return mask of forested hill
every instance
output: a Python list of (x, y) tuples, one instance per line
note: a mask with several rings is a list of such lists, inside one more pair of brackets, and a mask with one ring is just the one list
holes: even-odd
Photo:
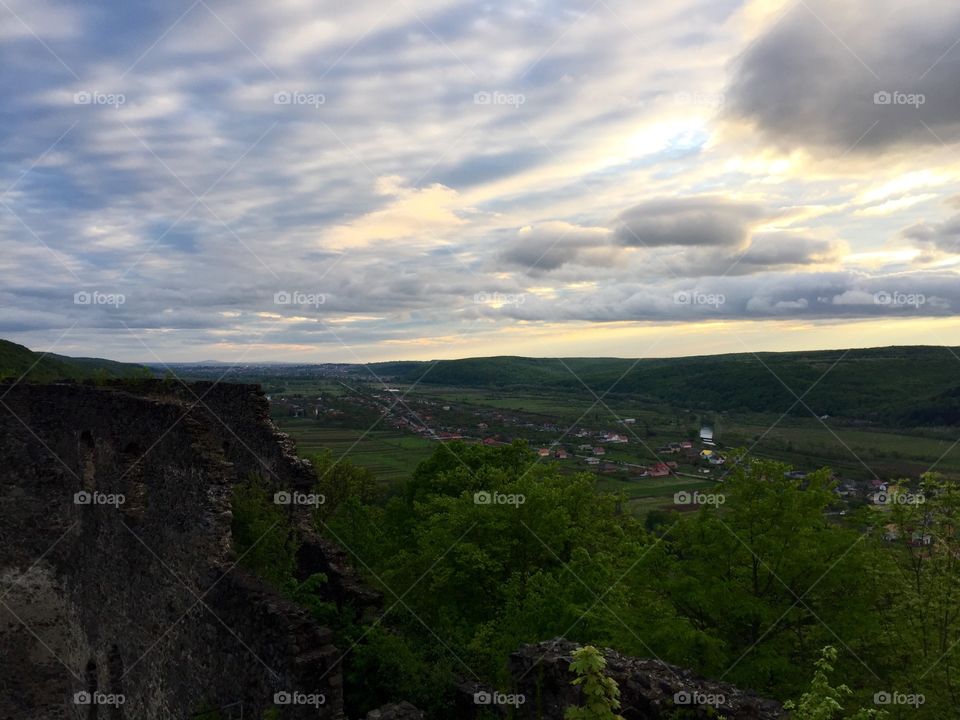
[(683, 407), (735, 411), (783, 412), (801, 397), (793, 413), (810, 415), (804, 403), (817, 413), (914, 425), (960, 425), (960, 349), (934, 346), (911, 346), (863, 349), (775, 353), (751, 353), (664, 359), (580, 358), (544, 359), (507, 356), (431, 362), (388, 362), (371, 365), (376, 374), (394, 381), (503, 390), (525, 387), (586, 392), (585, 385), (598, 394), (608, 391)]
[(26, 374), (25, 379), (37, 382), (46, 382), (67, 379), (75, 380), (148, 377), (152, 374), (144, 366), (95, 358), (75, 358), (53, 354), (45, 354), (32, 351), (21, 345), (0, 339), (0, 380), (17, 379)]

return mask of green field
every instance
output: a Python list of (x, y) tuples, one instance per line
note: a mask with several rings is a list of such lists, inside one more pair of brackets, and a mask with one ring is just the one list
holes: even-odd
[[(755, 454), (788, 462), (799, 469), (812, 470), (827, 465), (851, 478), (916, 476), (936, 465), (937, 471), (960, 474), (960, 445), (957, 432), (951, 428), (864, 428), (842, 424), (832, 419), (821, 422), (813, 417), (782, 417), (778, 414), (722, 414), (717, 422), (718, 440), (726, 446), (752, 448)], [(691, 428), (698, 425), (701, 414), (609, 397), (592, 408), (595, 398), (586, 392), (532, 393), (466, 388), (446, 388), (439, 390), (427, 390), (430, 397), (470, 407), (524, 412), (549, 418), (563, 426), (573, 423), (583, 416), (582, 424), (604, 423), (631, 438), (630, 446), (608, 452), (607, 458), (631, 461), (650, 461), (651, 455), (643, 445), (653, 448), (670, 441), (687, 438)], [(617, 418), (634, 417), (638, 424), (624, 427), (616, 424)]]
[(366, 434), (360, 430), (321, 427), (313, 420), (299, 418), (295, 419), (279, 419), (278, 424), (283, 431), (289, 433), (296, 441), (299, 454), (305, 456), (330, 450), (335, 459), (346, 457), (356, 464), (368, 468), (382, 481), (391, 482), (408, 477), (420, 462), (428, 457), (438, 446), (437, 442), (391, 430), (373, 430)]
[[(828, 466), (843, 480), (914, 478), (933, 467), (943, 473), (960, 476), (960, 448), (954, 427), (894, 427), (852, 419), (804, 417), (779, 413), (706, 411), (670, 406), (621, 395), (604, 398), (602, 403), (584, 388), (532, 390), (519, 388), (424, 386), (409, 387), (396, 383), (406, 395), (403, 402), (439, 424), (474, 435), (494, 434), (527, 440), (533, 448), (558, 440), (568, 447), (594, 441), (575, 438), (575, 428), (617, 431), (631, 439), (626, 445), (607, 445), (606, 460), (643, 465), (658, 459), (655, 449), (670, 442), (696, 438), (701, 423), (713, 425), (721, 449), (749, 448), (753, 455), (779, 460), (805, 472)], [(344, 428), (322, 427), (313, 419), (279, 418), (279, 425), (294, 437), (303, 456), (329, 449), (336, 459), (343, 456), (372, 471), (380, 481), (391, 484), (406, 477), (438, 447), (438, 442), (400, 431), (379, 429), (364, 434), (366, 417), (352, 416), (350, 395), (381, 393), (379, 384), (350, 378), (351, 390), (337, 381), (298, 379), (286, 388), (308, 398), (322, 394), (326, 401), (345, 410)], [(709, 477), (697, 477), (698, 462), (677, 454), (668, 458), (679, 462), (681, 475), (655, 479), (631, 476), (625, 467), (615, 474), (597, 473), (599, 490), (627, 495), (630, 511), (642, 516), (652, 508), (669, 506), (676, 491), (709, 489), (723, 472), (715, 468)], [(562, 473), (595, 472), (579, 459), (556, 464)], [(553, 424), (558, 431), (538, 430), (540, 424)], [(619, 418), (635, 418), (635, 424), (621, 425)], [(481, 421), (489, 424), (489, 430), (476, 430)]]

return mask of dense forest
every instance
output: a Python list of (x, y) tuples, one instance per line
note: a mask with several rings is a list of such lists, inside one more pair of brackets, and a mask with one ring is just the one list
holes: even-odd
[[(960, 536), (954, 531), (960, 506), (960, 490), (933, 473), (898, 489), (910, 502), (862, 508), (849, 517), (830, 512), (836, 501), (830, 470), (823, 469), (800, 480), (787, 477), (787, 465), (740, 456), (732, 474), (695, 513), (653, 512), (643, 524), (622, 509), (622, 497), (597, 492), (592, 475), (565, 476), (537, 460), (522, 443), (496, 448), (455, 443), (440, 447), (404, 484), (385, 490), (367, 471), (324, 454), (313, 458), (318, 491), (326, 497), (314, 515), (318, 531), (341, 544), (384, 599), (384, 617), (371, 622), (317, 600), (322, 575), (297, 583), (292, 576), (298, 536), (263, 481), (253, 477), (235, 496), (234, 540), (243, 562), (337, 630), (341, 647), (350, 648), (346, 666), (349, 709), (357, 715), (384, 702), (407, 698), (436, 718), (449, 717), (455, 684), (462, 679), (480, 680), (507, 690), (506, 658), (519, 644), (563, 636), (585, 645), (608, 646), (632, 655), (659, 658), (785, 701), (799, 701), (798, 718), (906, 717), (935, 720), (950, 716), (960, 702), (960, 604)], [(907, 705), (882, 705), (890, 697), (907, 699)]]
[(629, 394), (656, 402), (682, 407), (780, 413), (798, 399), (789, 388), (812, 388), (792, 410), (799, 415), (809, 415), (803, 403), (827, 414), (899, 425), (944, 425), (960, 423), (960, 351), (946, 347), (918, 346), (806, 352), (758, 353), (661, 359), (575, 358), (554, 359), (544, 358), (500, 357), (424, 362), (374, 363), (370, 367), (382, 378), (403, 382), (495, 389), (526, 388), (583, 390), (584, 384), (597, 393)]

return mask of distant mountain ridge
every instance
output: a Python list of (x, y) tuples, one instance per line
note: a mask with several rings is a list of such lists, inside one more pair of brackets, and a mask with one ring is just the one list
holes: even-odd
[(22, 377), (26, 380), (37, 382), (47, 382), (61, 380), (113, 379), (152, 377), (150, 371), (145, 366), (96, 358), (77, 358), (49, 353), (40, 353), (32, 351), (26, 347), (0, 338), (0, 380), (15, 380)]
[(938, 346), (894, 346), (868, 349), (752, 353), (660, 359), (582, 358), (534, 358), (506, 356), (457, 360), (384, 362), (369, 365), (378, 376), (390, 381), (503, 390), (531, 387), (562, 391), (627, 394), (680, 407), (780, 413), (831, 415), (915, 425), (960, 425), (960, 349)]

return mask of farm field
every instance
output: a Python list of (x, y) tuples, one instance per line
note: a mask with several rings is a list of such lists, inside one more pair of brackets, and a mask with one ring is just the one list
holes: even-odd
[[(853, 477), (915, 475), (924, 472), (936, 461), (939, 471), (960, 473), (960, 443), (944, 429), (927, 428), (922, 435), (913, 430), (904, 432), (894, 430), (853, 428), (841, 426), (827, 428), (816, 419), (792, 418), (768, 431), (780, 416), (770, 414), (766, 417), (755, 415), (746, 418), (724, 417), (719, 438), (727, 447), (753, 447), (757, 437), (763, 437), (753, 450), (756, 454), (786, 461), (801, 469), (812, 470), (827, 464)], [(543, 415), (563, 427), (583, 417), (583, 422), (597, 421), (613, 423), (619, 418), (630, 417), (636, 419), (636, 424), (622, 430), (631, 440), (631, 450), (613, 453), (611, 459), (651, 459), (643, 444), (653, 448), (663, 442), (687, 436), (691, 428), (696, 428), (700, 414), (660, 407), (645, 407), (640, 402), (608, 397), (591, 409), (595, 399), (586, 393), (541, 394), (537, 395), (518, 392), (503, 393), (469, 388), (446, 388), (438, 392), (431, 388), (429, 395), (434, 399), (494, 410), (512, 410)]]
[[(599, 472), (583, 463), (583, 456), (556, 463), (562, 473), (596, 472), (599, 491), (625, 493), (631, 513), (643, 516), (652, 509), (671, 507), (675, 491), (709, 489), (723, 476), (723, 469), (710, 468), (710, 475), (696, 476), (702, 464), (684, 455), (665, 455), (657, 449), (671, 442), (696, 439), (702, 423), (714, 428), (720, 449), (749, 448), (753, 455), (782, 461), (803, 472), (829, 465), (841, 480), (858, 481), (918, 476), (935, 465), (940, 472), (960, 475), (960, 446), (950, 428), (936, 427), (896, 429), (858, 425), (836, 418), (818, 419), (767, 413), (697, 411), (649, 403), (624, 395), (606, 397), (601, 405), (587, 390), (534, 392), (530, 390), (397, 385), (401, 399), (394, 409), (417, 423), (428, 422), (439, 430), (457, 431), (471, 437), (492, 436), (526, 439), (533, 448), (548, 446), (558, 440), (570, 450), (581, 444), (598, 444), (596, 439), (576, 437), (574, 430), (583, 427), (618, 432), (629, 438), (628, 444), (606, 444), (605, 462), (647, 465), (661, 459), (680, 462), (679, 475), (653, 479), (631, 475), (626, 467), (615, 473)], [(340, 408), (324, 426), (312, 418), (280, 416), (277, 423), (294, 437), (303, 456), (328, 450), (371, 470), (382, 483), (392, 484), (405, 478), (438, 447), (438, 442), (407, 431), (380, 428), (364, 434), (378, 413), (370, 399), (383, 391), (383, 385), (350, 378), (346, 383), (325, 379), (312, 382), (299, 378), (274, 399), (281, 403), (303, 404), (307, 413), (313, 406)], [(634, 418), (635, 424), (619, 424), (621, 418)]]
[(627, 498), (627, 509), (634, 515), (643, 520), (651, 510), (670, 507), (673, 503), (673, 494), (684, 491), (720, 492), (716, 489), (722, 486), (713, 481), (673, 476), (664, 478), (641, 478), (626, 480), (609, 477), (600, 477), (596, 488), (603, 492), (625, 494)]
[(756, 454), (785, 460), (804, 470), (811, 470), (824, 465), (847, 471), (856, 476), (870, 475), (871, 471), (883, 476), (895, 476), (899, 474), (918, 475), (934, 465), (942, 472), (960, 472), (960, 443), (944, 433), (931, 430), (929, 436), (878, 429), (871, 430), (839, 426), (828, 429), (812, 418), (809, 422), (796, 426), (778, 426), (768, 431), (769, 425), (740, 425), (734, 422), (728, 423), (723, 439), (726, 444), (750, 448), (756, 442), (755, 438), (762, 435), (762, 439), (752, 451)]
[(429, 457), (437, 446), (437, 442), (390, 430), (373, 430), (366, 434), (361, 430), (320, 427), (315, 421), (300, 418), (292, 419), (278, 419), (278, 426), (295, 439), (300, 456), (307, 456), (329, 450), (335, 459), (345, 456), (356, 464), (370, 469), (381, 482), (393, 482), (407, 477), (421, 461)]

